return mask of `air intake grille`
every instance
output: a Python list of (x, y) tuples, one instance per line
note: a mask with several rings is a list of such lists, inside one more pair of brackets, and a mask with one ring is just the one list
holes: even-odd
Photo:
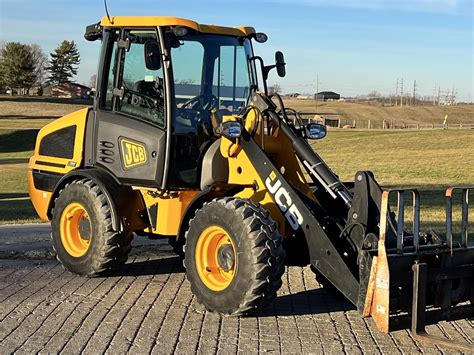
[(48, 156), (67, 159), (72, 159), (74, 154), (74, 144), (77, 125), (66, 127), (51, 133), (45, 136), (40, 143), (39, 154), (44, 156)]

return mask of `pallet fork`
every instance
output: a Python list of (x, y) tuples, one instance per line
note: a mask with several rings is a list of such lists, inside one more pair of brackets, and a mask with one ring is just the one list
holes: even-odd
[[(474, 269), (474, 247), (468, 243), (468, 199), (470, 187), (457, 187), (446, 190), (446, 240), (439, 244), (420, 245), (420, 193), (416, 190), (394, 190), (384, 191), (382, 195), (382, 209), (378, 250), (372, 264), (372, 270), (363, 312), (364, 316), (371, 316), (380, 330), (386, 332), (409, 326), (415, 339), (432, 344), (436, 344), (462, 351), (469, 352), (473, 350), (472, 344), (461, 343), (430, 335), (425, 331), (425, 326), (443, 320), (455, 320), (474, 316), (474, 287), (473, 283)], [(391, 194), (397, 194), (398, 202), (397, 224), (396, 229), (397, 239), (396, 248), (388, 249), (385, 244), (387, 230), (391, 227), (392, 221), (390, 217), (389, 198)], [(403, 231), (405, 203), (404, 196), (407, 192), (413, 195), (413, 241), (411, 246), (404, 246), (407, 237)], [(462, 196), (461, 242), (453, 242), (453, 224), (452, 217), (454, 192), (460, 192)], [(411, 302), (405, 298), (409, 293), (400, 292), (398, 298), (396, 292), (410, 287), (411, 283)], [(465, 299), (465, 294), (470, 294), (470, 305)], [(406, 269), (411, 263), (411, 269)]]

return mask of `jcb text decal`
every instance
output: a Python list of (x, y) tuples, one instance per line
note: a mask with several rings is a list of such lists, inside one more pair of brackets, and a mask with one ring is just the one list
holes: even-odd
[(121, 150), (121, 154), (124, 168), (127, 169), (143, 165), (147, 163), (147, 154), (146, 149), (144, 144), (126, 139), (122, 137), (120, 142)]
[(265, 181), (266, 186), (268, 190), (274, 197), (276, 203), (282, 212), (292, 228), (295, 232), (300, 227), (303, 222), (303, 218), (301, 214), (296, 205), (294, 205), (290, 195), (288, 191), (283, 187), (281, 181), (278, 179), (276, 179), (276, 174), (272, 171)]

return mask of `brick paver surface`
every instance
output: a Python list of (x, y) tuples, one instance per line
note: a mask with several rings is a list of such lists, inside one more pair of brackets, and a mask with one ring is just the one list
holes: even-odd
[[(185, 278), (184, 271), (178, 258), (165, 252), (134, 255), (123, 270), (108, 278), (88, 278), (76, 276), (63, 270), (55, 260), (0, 259), (0, 354), (16, 352), (21, 353), (127, 353), (217, 353), (254, 352), (351, 354), (364, 353), (453, 353), (453, 351), (416, 342), (408, 331), (397, 331), (388, 335), (380, 333), (370, 319), (363, 319), (348, 302), (335, 298), (319, 287), (310, 268), (293, 267), (287, 268), (279, 295), (272, 305), (255, 316), (241, 317), (223, 317), (205, 311), (196, 301)], [(429, 333), (451, 339), (474, 344), (474, 319), (454, 322), (443, 322), (427, 328)]]

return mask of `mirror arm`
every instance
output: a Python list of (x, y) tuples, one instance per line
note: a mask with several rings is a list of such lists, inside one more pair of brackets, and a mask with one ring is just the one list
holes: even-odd
[(264, 66), (263, 69), (263, 73), (266, 81), (268, 79), (268, 75), (271, 70), (277, 67), (277, 65), (270, 65), (268, 66)]
[(267, 82), (269, 71), (273, 68), (268, 68), (274, 66), (265, 66), (264, 63), (263, 59), (259, 56), (254, 56), (249, 59), (251, 61), (259, 61), (262, 74), (263, 83), (264, 89), (265, 94), (268, 96), (268, 93)]

